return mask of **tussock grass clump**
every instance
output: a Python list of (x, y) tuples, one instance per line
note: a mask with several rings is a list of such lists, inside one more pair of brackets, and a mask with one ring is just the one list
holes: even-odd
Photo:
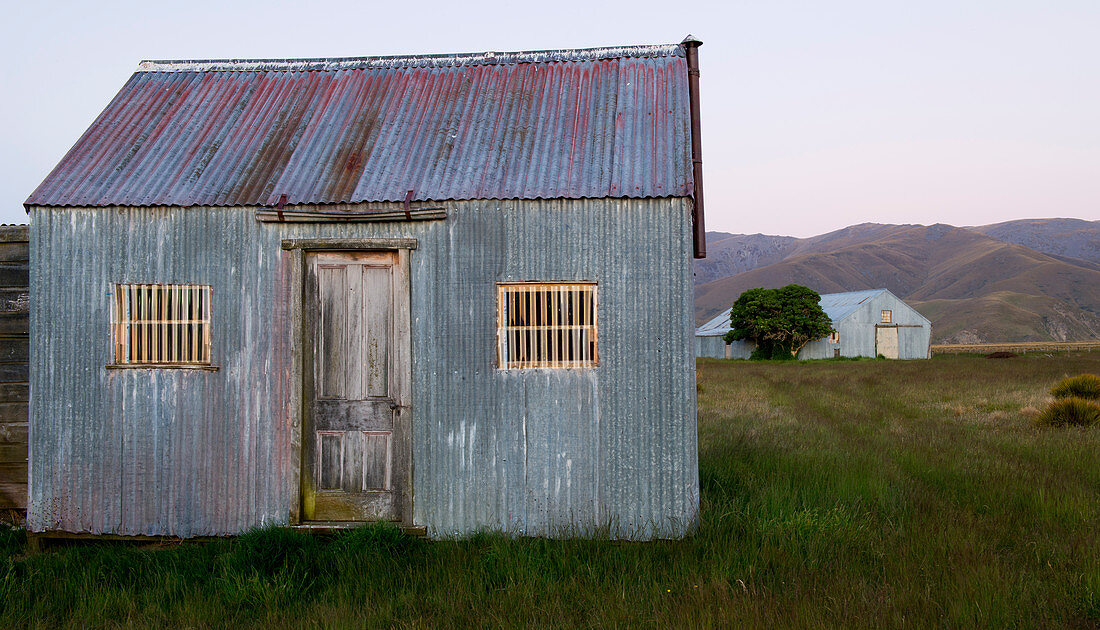
[(1051, 389), (1051, 394), (1058, 399), (1074, 397), (1091, 400), (1100, 400), (1100, 376), (1092, 374), (1082, 374), (1075, 376), (1066, 378), (1061, 381)]
[(1035, 417), (1034, 422), (1037, 426), (1044, 427), (1087, 426), (1100, 425), (1100, 404), (1084, 398), (1076, 397), (1058, 398), (1051, 403)]

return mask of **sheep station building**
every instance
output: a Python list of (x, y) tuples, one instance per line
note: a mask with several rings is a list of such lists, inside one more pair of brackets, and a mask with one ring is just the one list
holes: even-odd
[(31, 532), (191, 537), (236, 534), (262, 526), (341, 527), (367, 521), (391, 521), (440, 539), (486, 530), (533, 536), (607, 535), (635, 539), (681, 537), (694, 528), (699, 505), (694, 361), (692, 354), (692, 258), (704, 256), (696, 39), (681, 44), (531, 52), (332, 59), (145, 62), (25, 203), (30, 220), (31, 278), (30, 438), (28, 526)]
[[(880, 355), (890, 359), (930, 359), (931, 322), (921, 314), (885, 289), (826, 294), (820, 295), (820, 306), (830, 319), (835, 332), (829, 336), (810, 342), (799, 351), (798, 359), (820, 359), (838, 357), (875, 357)], [(723, 336), (731, 330), (730, 312), (726, 311), (698, 328), (695, 334), (695, 353), (697, 357), (748, 359), (755, 347), (751, 342), (741, 341), (725, 344)]]

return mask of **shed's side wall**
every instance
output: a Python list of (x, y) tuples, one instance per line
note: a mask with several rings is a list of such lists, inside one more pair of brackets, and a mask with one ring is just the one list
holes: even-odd
[[(844, 343), (836, 344), (829, 342), (827, 337), (807, 343), (799, 352), (798, 357), (799, 360), (833, 358), (835, 348), (841, 348), (841, 356), (860, 356), (857, 354), (850, 354), (847, 348), (853, 348), (857, 346), (856, 340), (853, 339), (853, 343), (847, 346)], [(849, 330), (847, 335), (841, 326), (835, 323), (832, 325), (841, 332), (841, 337), (842, 341), (846, 339), (852, 334)], [(872, 332), (872, 346), (873, 348), (873, 329)]]
[(695, 336), (695, 357), (721, 358), (725, 358), (725, 343), (721, 337), (709, 336)]
[[(690, 199), (638, 200), (449, 202), (447, 221), (362, 224), (259, 224), (246, 208), (164, 208), (32, 209), (32, 309), (30, 503), (27, 518), (30, 528), (126, 534), (211, 535), (241, 532), (256, 526), (287, 523), (296, 500), (297, 366), (291, 358), (296, 325), (291, 319), (293, 256), (279, 248), (286, 238), (417, 238), (420, 246), (411, 253), (412, 300), (414, 521), (438, 537), (489, 529), (529, 534), (568, 534), (607, 526), (616, 537), (681, 536), (694, 524), (699, 506), (692, 323)], [(590, 370), (496, 370), (496, 282), (522, 280), (599, 282), (600, 366)], [(203, 283), (213, 285), (213, 357), (219, 371), (104, 369), (111, 362), (110, 293), (114, 282)]]
[(748, 359), (755, 348), (755, 344), (743, 341), (737, 341), (727, 345), (724, 341), (722, 336), (710, 336), (696, 335), (695, 340), (695, 357), (702, 357), (736, 359)]

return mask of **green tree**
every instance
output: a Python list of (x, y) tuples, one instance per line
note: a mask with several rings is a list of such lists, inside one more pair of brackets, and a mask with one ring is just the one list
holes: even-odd
[(755, 288), (742, 293), (731, 308), (731, 330), (723, 337), (727, 344), (733, 341), (747, 340), (756, 344), (752, 359), (789, 359), (795, 357), (805, 344), (832, 333), (831, 321), (820, 307), (820, 294), (802, 285), (791, 284), (778, 289)]

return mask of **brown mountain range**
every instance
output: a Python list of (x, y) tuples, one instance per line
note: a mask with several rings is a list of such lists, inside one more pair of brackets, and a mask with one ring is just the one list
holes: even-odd
[(1025, 219), (967, 228), (1006, 242), (1022, 245), (1058, 257), (1068, 258), (1100, 264), (1100, 221), (1090, 221), (1068, 218), (1054, 219)]
[[(1100, 339), (1100, 264), (1057, 252), (1046, 253), (1008, 241), (1065, 229), (1066, 225), (1042, 225), (1043, 219), (1020, 224), (1026, 234), (1005, 225), (961, 228), (940, 224), (930, 226), (861, 224), (809, 239), (755, 235), (708, 234), (708, 259), (696, 262), (696, 320), (701, 323), (728, 308), (741, 292), (752, 287), (776, 287), (791, 283), (805, 284), (821, 293), (887, 288), (932, 320), (934, 343), (961, 343)], [(1097, 245), (1087, 230), (1100, 228), (1100, 223), (1081, 222), (1074, 230), (1086, 230), (1074, 253)]]

